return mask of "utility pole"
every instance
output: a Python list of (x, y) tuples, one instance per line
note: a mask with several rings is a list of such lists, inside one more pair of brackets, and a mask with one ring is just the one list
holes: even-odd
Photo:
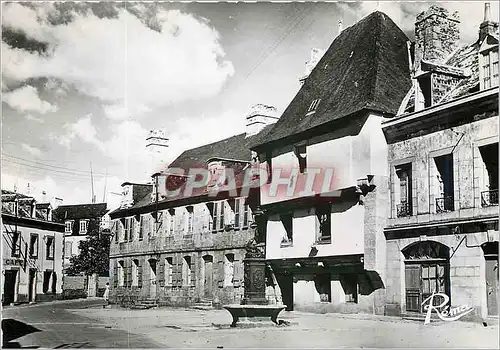
[(91, 183), (91, 202), (92, 204), (95, 203), (94, 186), (93, 175), (92, 168), (92, 164), (90, 161), (90, 167)]

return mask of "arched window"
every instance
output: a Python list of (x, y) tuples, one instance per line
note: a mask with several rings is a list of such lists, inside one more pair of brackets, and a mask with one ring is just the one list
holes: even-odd
[[(449, 248), (441, 243), (433, 241), (420, 241), (411, 244), (404, 248), (402, 252), (405, 258), (405, 284), (406, 310), (412, 312), (425, 312), (424, 305), (421, 304), (434, 293), (441, 293), (450, 296), (449, 279)], [(434, 297), (435, 304), (442, 302), (441, 298)]]

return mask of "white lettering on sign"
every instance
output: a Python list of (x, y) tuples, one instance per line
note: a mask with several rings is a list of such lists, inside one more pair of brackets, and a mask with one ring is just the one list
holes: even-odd
[[(448, 304), (449, 298), (446, 294), (440, 293), (433, 293), (432, 295), (423, 301), (422, 306), (427, 302), (429, 303), (423, 307), (427, 312), (424, 324), (430, 323), (431, 316), (432, 310), (435, 310), (439, 318), (444, 321), (454, 321), (459, 319), (465, 315), (468, 314), (474, 310), (472, 306), (466, 305), (451, 308)], [(439, 305), (434, 305), (434, 296), (438, 296), (443, 298), (443, 302)]]

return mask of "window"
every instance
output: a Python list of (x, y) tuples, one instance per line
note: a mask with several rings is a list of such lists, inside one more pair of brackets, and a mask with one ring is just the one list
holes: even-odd
[(114, 220), (112, 226), (112, 231), (115, 239), (115, 243), (118, 243), (119, 241), (119, 231), (120, 221), (118, 220)]
[(489, 50), (480, 54), (480, 66), (481, 64), (480, 71), (481, 85), (483, 89), (487, 89), (498, 85), (498, 63), (499, 59), (498, 50)]
[(224, 229), (225, 221), (224, 217), (225, 213), (225, 201), (220, 201), (218, 202), (214, 202), (213, 205), (213, 214), (212, 212), (213, 220), (212, 231), (214, 232), (219, 230), (223, 230)]
[(396, 182), (395, 186), (396, 204), (397, 217), (403, 217), (412, 215), (412, 179), (411, 175), (412, 171), (412, 167), (411, 163), (407, 164), (396, 166)]
[(21, 237), (20, 232), (12, 232), (12, 247), (11, 256), (13, 257), (17, 257), (20, 255), (21, 251)]
[(182, 280), (183, 285), (185, 286), (189, 286), (192, 284), (192, 280), (191, 276), (192, 272), (191, 265), (191, 256), (187, 256), (183, 258)]
[(135, 230), (135, 219), (134, 217), (130, 217), (129, 219), (128, 217), (129, 225), (129, 241), (133, 241), (134, 240)]
[(498, 149), (498, 143), (494, 143), (480, 147), (479, 148), (480, 153), (483, 161), (483, 185), (481, 189), (481, 203), (483, 207), (486, 206), (499, 205), (498, 196)]
[(79, 233), (82, 234), (86, 234), (88, 229), (88, 220), (80, 220), (80, 226)]
[(129, 218), (125, 218), (123, 221), (124, 227), (124, 242), (127, 242), (129, 240), (130, 228), (130, 222)]
[(140, 220), (140, 225), (139, 236), (139, 240), (142, 240), (144, 236), (144, 232), (145, 234), (147, 231), (147, 227), (148, 221), (145, 215), (141, 215)]
[(66, 241), (65, 244), (65, 256), (69, 258), (69, 257), (73, 255), (72, 252), (72, 242), (70, 241)]
[(30, 246), (29, 251), (30, 257), (37, 257), (38, 255), (38, 234), (31, 234), (30, 241)]
[(173, 260), (171, 257), (167, 257), (165, 260), (165, 281), (166, 285), (171, 286), (173, 283)]
[(232, 286), (234, 281), (234, 254), (225, 254), (224, 269), (224, 286)]
[(54, 260), (54, 245), (55, 244), (54, 237), (48, 236), (46, 236), (46, 259)]
[(309, 107), (306, 115), (312, 114), (315, 113), (316, 110), (321, 100), (322, 99), (316, 99), (312, 101)]
[(317, 221), (318, 241), (320, 243), (331, 243), (331, 204), (324, 204), (317, 207), (316, 210)]
[(175, 222), (175, 211), (174, 209), (170, 209), (169, 212), (169, 234), (172, 235), (174, 234)]
[(72, 221), (66, 221), (65, 224), (65, 233), (72, 233), (73, 231), (73, 223), (75, 223), (71, 220)]
[(269, 153), (266, 153), (267, 172), (267, 182), (269, 185), (272, 181), (272, 155), (269, 151)]
[(307, 160), (306, 145), (298, 145), (300, 146), (295, 146), (294, 151), (295, 154), (298, 159), (299, 167), (299, 171), (300, 173), (304, 173), (306, 169), (307, 165)]
[(124, 261), (122, 260), (118, 262), (118, 283), (119, 286), (122, 287), (124, 286), (125, 278), (125, 270)]
[(135, 259), (134, 258), (132, 265), (132, 286), (139, 286), (139, 260)]
[(248, 222), (249, 208), (247, 203), (246, 205), (246, 198), (242, 197), (240, 198), (236, 198), (235, 200), (234, 213), (235, 213), (234, 218), (234, 227), (236, 228), (240, 228), (240, 227), (244, 228), (248, 226)]
[(347, 303), (357, 303), (358, 301), (358, 289), (357, 276), (355, 275), (343, 275), (341, 278), (341, 284), (343, 288), (345, 295), (345, 299)]
[(436, 178), (437, 184), (438, 189), (436, 195), (436, 212), (439, 213), (454, 210), (454, 195), (453, 172), (453, 154), (447, 154), (442, 156), (436, 157), (434, 159), (437, 170)]
[(291, 213), (285, 213), (287, 214), (282, 214), (280, 215), (280, 219), (286, 232), (286, 236), (282, 237), (281, 247), (291, 246), (293, 243), (293, 214)]
[(234, 228), (238, 228), (240, 227), (241, 215), (241, 204), (242, 199), (241, 198), (237, 198), (236, 200), (235, 198), (234, 217)]
[(194, 210), (193, 206), (187, 206), (186, 209), (188, 213), (187, 214), (187, 234), (192, 234), (194, 229), (193, 228), (194, 214)]
[(49, 293), (49, 288), (51, 280), (52, 272), (51, 270), (45, 270), (43, 276), (43, 293)]
[(316, 275), (314, 280), (316, 289), (320, 297), (320, 301), (323, 302), (331, 302), (331, 278), (329, 274), (318, 274), (320, 275)]

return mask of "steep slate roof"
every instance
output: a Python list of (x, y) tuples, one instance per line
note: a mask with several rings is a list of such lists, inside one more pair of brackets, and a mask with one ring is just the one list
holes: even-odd
[[(248, 137), (244, 133), (227, 138), (222, 140), (185, 151), (170, 164), (168, 168), (180, 168), (187, 171), (192, 168), (200, 168), (207, 169), (207, 161), (213, 158), (220, 158), (240, 161), (235, 163), (235, 180), (237, 184), (241, 183), (244, 174), (241, 170), (241, 162), (251, 162), (251, 156), (250, 143), (263, 142), (268, 132), (273, 128), (273, 123), (263, 128), (258, 134)], [(125, 213), (129, 210), (144, 207), (152, 204), (151, 198), (152, 188), (137, 201), (134, 198), (134, 203), (131, 207), (124, 209), (117, 209), (109, 214)], [(159, 201), (158, 203), (174, 202), (178, 200), (187, 198), (184, 194), (185, 183), (179, 185), (181, 195), (172, 197)], [(208, 195), (208, 191), (206, 186), (199, 188), (194, 188), (189, 198), (200, 197)]]
[[(2, 213), (5, 214), (16, 216), (16, 206), (15, 202), (17, 199), (18, 205), (17, 216), (23, 218), (29, 218), (47, 221), (45, 216), (42, 211), (43, 207), (43, 204), (38, 204), (34, 198), (26, 195), (11, 191), (5, 190), (1, 190), (2, 208)], [(33, 217), (30, 210), (33, 210), (34, 217)], [(35, 208), (30, 207), (34, 204)], [(47, 206), (44, 208), (48, 208), (48, 204)]]
[(107, 211), (107, 203), (95, 203), (93, 204), (89, 204), (67, 205), (57, 207), (53, 212), (53, 217), (55, 221), (59, 222), (63, 222), (66, 220), (89, 219), (94, 218), (99, 218), (103, 216)]
[(185, 151), (169, 165), (169, 168), (181, 168), (187, 170), (187, 169), (196, 167), (207, 168), (207, 161), (212, 158), (221, 158), (238, 160), (243, 161), (251, 161), (251, 156), (250, 145), (264, 140), (274, 124), (265, 126), (262, 131), (255, 135), (246, 138), (246, 134), (244, 133), (227, 138), (222, 140)]
[[(410, 40), (399, 27), (385, 14), (377, 11), (369, 15), (354, 25), (344, 30), (333, 42), (278, 121), (261, 143), (255, 143), (251, 146), (257, 148), (268, 143), (302, 133), (313, 128), (333, 121), (342, 119), (362, 110), (370, 110), (395, 115), (411, 84), (407, 42)], [(306, 116), (309, 107), (314, 99), (322, 99), (313, 115)]]

